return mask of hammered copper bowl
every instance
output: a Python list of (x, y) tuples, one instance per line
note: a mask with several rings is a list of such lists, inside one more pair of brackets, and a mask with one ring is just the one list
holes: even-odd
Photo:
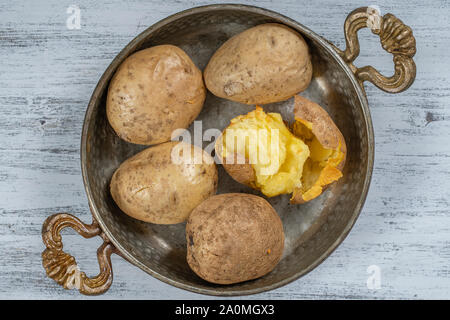
[[(282, 15), (262, 8), (240, 5), (211, 5), (187, 10), (160, 21), (143, 32), (127, 45), (106, 70), (95, 89), (86, 112), (82, 134), (81, 159), (84, 183), (93, 217), (93, 224), (86, 225), (72, 215), (61, 213), (48, 217), (43, 227), (43, 239), (47, 248), (43, 253), (43, 263), (48, 275), (66, 288), (78, 288), (82, 294), (99, 294), (107, 290), (112, 282), (111, 254), (116, 253), (158, 279), (177, 287), (204, 294), (229, 296), (253, 294), (277, 288), (298, 278), (315, 268), (343, 241), (360, 213), (367, 194), (372, 172), (374, 152), (373, 129), (362, 81), (369, 80), (383, 90), (393, 93), (406, 90), (415, 78), (415, 66), (412, 58), (415, 52), (415, 41), (410, 28), (390, 14), (380, 17), (372, 14), (368, 8), (360, 8), (349, 14), (344, 27), (347, 44), (346, 51), (341, 51), (306, 27)], [(108, 124), (105, 113), (105, 100), (109, 81), (117, 68), (127, 56), (138, 50), (160, 44), (171, 44), (179, 46), (187, 52), (199, 68), (203, 69), (216, 49), (231, 36), (256, 25), (270, 22), (282, 23), (300, 32), (309, 44), (314, 70), (312, 83), (303, 94), (327, 109), (346, 138), (348, 150), (347, 161), (342, 178), (317, 199), (302, 205), (289, 205), (288, 195), (268, 199), (280, 215), (283, 222), (286, 238), (283, 258), (273, 271), (262, 278), (232, 285), (215, 285), (202, 280), (189, 267), (186, 261), (185, 224), (158, 225), (137, 221), (127, 216), (116, 206), (109, 193), (109, 183), (115, 169), (125, 160), (143, 148), (121, 140)], [(101, 236), (104, 242), (98, 250), (100, 274), (90, 279), (79, 270), (73, 257), (63, 252), (60, 231), (66, 227), (72, 227), (85, 237)], [(359, 53), (357, 30), (369, 26), (380, 38), (383, 48), (394, 55), (395, 72), (392, 77), (384, 77), (371, 67), (357, 68), (351, 63)], [(210, 128), (223, 129), (232, 117), (250, 111), (253, 107), (220, 99), (208, 93), (204, 108), (197, 120), (202, 120), (203, 130)], [(234, 192), (258, 193), (233, 181), (219, 165), (219, 193)], [(265, 106), (267, 110), (279, 111), (287, 120), (294, 101), (290, 99), (284, 102)]]

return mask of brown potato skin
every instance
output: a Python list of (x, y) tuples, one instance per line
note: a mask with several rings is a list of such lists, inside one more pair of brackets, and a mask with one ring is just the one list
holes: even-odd
[(199, 276), (209, 282), (219, 284), (229, 284), (242, 282), (260, 277), (272, 271), (280, 260), (282, 256), (284, 245), (284, 233), (282, 223), (277, 213), (265, 199), (254, 195), (239, 193), (217, 195), (209, 198), (194, 209), (189, 218), (186, 227), (187, 251), (187, 261), (192, 270)]
[[(159, 224), (173, 224), (185, 221), (193, 209), (203, 201), (216, 193), (218, 180), (217, 168), (211, 156), (200, 148), (183, 142), (167, 142), (144, 150), (122, 163), (113, 175), (110, 185), (110, 190), (112, 197), (121, 210), (128, 215), (139, 220)], [(179, 144), (183, 143), (187, 150), (200, 155), (205, 160), (209, 159), (210, 163), (194, 164), (177, 164), (172, 161), (171, 154), (173, 148)]]
[(245, 104), (265, 104), (283, 101), (304, 90), (308, 87), (312, 77), (312, 65), (307, 44), (301, 35), (297, 31), (280, 24), (270, 23), (256, 26), (234, 36), (224, 43), (213, 55), (204, 71), (205, 86), (216, 96)]
[(294, 100), (294, 117), (296, 118), (303, 119), (313, 124), (312, 128), (312, 132), (323, 147), (336, 150), (340, 144), (340, 149), (344, 154), (344, 158), (337, 167), (341, 172), (345, 166), (347, 151), (346, 143), (343, 135), (328, 113), (318, 104), (306, 98), (299, 95), (295, 95)]
[[(222, 165), (226, 171), (235, 181), (253, 188), (253, 183), (256, 179), (255, 171), (254, 170), (248, 159), (241, 155), (235, 153), (235, 158), (230, 160), (227, 164), (227, 158), (223, 156), (222, 148), (223, 144), (223, 137), (222, 133), (216, 141), (215, 146), (215, 152), (217, 156), (220, 160)], [(241, 165), (238, 161), (239, 158), (243, 160)]]
[(202, 109), (206, 94), (201, 72), (186, 53), (181, 49), (172, 45), (161, 45), (139, 51), (128, 57), (118, 68), (109, 85), (106, 106), (108, 120), (115, 132), (125, 141), (137, 144), (151, 145), (169, 141), (174, 130), (178, 128), (187, 128), (198, 115)]
[[(295, 119), (302, 119), (312, 123), (312, 132), (316, 137), (320, 144), (326, 148), (335, 150), (339, 148), (344, 154), (344, 159), (335, 167), (342, 172), (346, 161), (347, 149), (345, 140), (343, 135), (328, 113), (318, 104), (306, 98), (299, 95), (295, 95), (294, 100), (294, 113)], [(290, 201), (291, 204), (302, 204), (308, 202), (304, 200), (301, 190), (294, 190), (292, 199)], [(322, 187), (322, 193), (330, 186), (326, 185)]]

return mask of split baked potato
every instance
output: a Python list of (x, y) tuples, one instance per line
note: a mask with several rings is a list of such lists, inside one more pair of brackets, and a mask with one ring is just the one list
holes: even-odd
[(295, 204), (307, 202), (319, 196), (328, 185), (341, 178), (347, 151), (344, 137), (327, 112), (317, 104), (296, 94), (294, 109), (295, 121), (290, 129), (286, 124), (279, 113), (265, 113), (262, 108), (257, 106), (255, 110), (245, 115), (241, 115), (231, 120), (230, 124), (216, 141), (215, 150), (225, 169), (233, 179), (260, 191), (266, 196), (271, 197), (283, 194), (292, 194), (291, 203)]

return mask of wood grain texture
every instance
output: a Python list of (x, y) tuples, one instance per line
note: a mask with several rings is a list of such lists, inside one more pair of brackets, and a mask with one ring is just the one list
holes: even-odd
[[(89, 224), (91, 219), (81, 177), (79, 154), (81, 129), (86, 106), (98, 79), (116, 54), (141, 31), (166, 16), (194, 6), (209, 4), (214, 1), (139, 0), (129, 1), (2, 1), (0, 7), (0, 155), (0, 298), (71, 299), (183, 299), (202, 299), (206, 297), (172, 287), (155, 279), (118, 257), (113, 255), (114, 283), (105, 295), (95, 298), (82, 296), (76, 291), (64, 290), (46, 276), (41, 264), (41, 226), (47, 216), (59, 211), (71, 212)], [(375, 130), (376, 152), (373, 180), (363, 212), (345, 242), (319, 267), (299, 280), (273, 291), (248, 297), (258, 299), (407, 298), (450, 298), (450, 143), (450, 94), (449, 5), (446, 1), (382, 1), (373, 1), (384, 13), (391, 12), (412, 28), (417, 41), (417, 75), (415, 83), (404, 93), (393, 95), (381, 92), (372, 85), (366, 87)], [(343, 24), (347, 14), (356, 8), (373, 2), (317, 0), (236, 1), (256, 5), (277, 11), (302, 23), (340, 47), (344, 47)], [(366, 29), (360, 32), (361, 54), (355, 63), (359, 66), (372, 65), (388, 76), (393, 73), (392, 57), (380, 49), (379, 40)], [(101, 239), (85, 240), (70, 231), (63, 231), (65, 248), (77, 258), (81, 267), (91, 276), (97, 273), (96, 249)], [(77, 4), (81, 10), (81, 30), (66, 29), (67, 6)], [(381, 289), (369, 290), (366, 285), (368, 265), (378, 265), (381, 269)]]

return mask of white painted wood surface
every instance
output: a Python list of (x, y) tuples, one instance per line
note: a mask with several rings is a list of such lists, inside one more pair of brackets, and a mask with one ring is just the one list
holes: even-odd
[[(41, 264), (41, 226), (47, 215), (62, 211), (73, 213), (86, 222), (91, 219), (81, 177), (79, 151), (81, 129), (86, 106), (97, 81), (115, 55), (133, 38), (147, 27), (169, 15), (194, 6), (209, 4), (214, 1), (141, 0), (111, 1), (52, 0), (48, 1), (12, 1), (0, 0), (0, 253), (0, 298), (71, 299), (91, 299), (73, 291), (64, 290), (46, 276)], [(375, 130), (376, 156), (372, 185), (363, 212), (347, 239), (324, 263), (303, 278), (274, 291), (248, 297), (257, 299), (378, 298), (450, 298), (450, 111), (450, 52), (448, 45), (450, 38), (450, 4), (446, 1), (393, 1), (267, 0), (236, 2), (256, 5), (277, 11), (302, 23), (342, 48), (344, 43), (342, 26), (347, 14), (355, 8), (371, 4), (379, 5), (383, 13), (391, 12), (412, 27), (417, 41), (417, 78), (412, 87), (402, 94), (392, 95), (381, 92), (372, 85), (366, 85)], [(118, 257), (113, 255), (114, 282), (107, 294), (95, 298), (144, 299), (201, 299), (206, 297), (172, 287), (155, 279)], [(66, 250), (76, 257), (83, 270), (92, 275), (98, 272), (95, 252), (100, 240), (85, 240), (69, 231), (64, 231), (64, 242)], [(357, 65), (371, 64), (387, 75), (393, 73), (392, 57), (381, 50), (377, 37), (365, 30), (360, 33), (362, 51)], [(73, 3), (81, 8), (81, 30), (68, 30), (66, 26), (67, 9)], [(381, 267), (381, 289), (373, 290), (367, 288), (367, 269), (371, 264)]]

